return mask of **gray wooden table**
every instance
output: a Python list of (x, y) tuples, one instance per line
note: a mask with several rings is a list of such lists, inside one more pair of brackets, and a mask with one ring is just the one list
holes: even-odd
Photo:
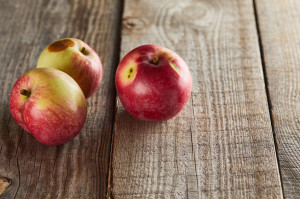
[[(300, 198), (300, 1), (296, 0), (154, 0), (85, 0), (54, 1), (14, 0), (8, 1), (0, 0), (0, 41), (2, 52), (0, 56), (0, 198), (206, 198)], [(97, 93), (88, 100), (88, 117), (85, 125), (78, 137), (60, 146), (46, 146), (39, 143), (28, 133), (20, 128), (11, 116), (8, 105), (8, 100), (13, 83), (25, 72), (35, 67), (40, 52), (51, 42), (63, 37), (75, 37), (83, 40), (92, 46), (102, 59), (104, 70), (103, 80)], [(164, 122), (145, 122), (132, 118), (124, 109), (117, 96), (114, 81), (116, 68), (121, 58), (132, 49), (143, 44), (156, 44), (165, 46), (181, 55), (190, 67), (193, 79), (193, 88), (190, 100), (181, 113), (171, 120)]]

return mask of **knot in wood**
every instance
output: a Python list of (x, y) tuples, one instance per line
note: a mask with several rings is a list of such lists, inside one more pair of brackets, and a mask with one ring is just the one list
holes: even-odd
[(186, 21), (187, 21), (189, 25), (196, 26), (198, 30), (199, 29), (202, 29), (200, 28), (211, 26), (211, 25), (216, 19), (220, 14), (217, 5), (214, 5), (209, 2), (200, 2), (190, 5), (186, 5), (186, 7), (182, 10), (184, 10), (181, 17)]
[(4, 192), (11, 184), (11, 180), (3, 177), (0, 177), (0, 196), (1, 196), (3, 192), (4, 194)]
[(145, 26), (145, 22), (141, 19), (133, 17), (127, 17), (125, 18), (124, 18), (122, 23), (123, 27), (124, 27), (128, 29), (141, 29)]

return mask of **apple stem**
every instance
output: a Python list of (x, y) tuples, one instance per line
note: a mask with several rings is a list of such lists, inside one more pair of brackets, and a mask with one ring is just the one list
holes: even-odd
[(31, 94), (31, 92), (25, 89), (22, 89), (20, 92), (20, 94), (28, 97), (29, 98)]
[(155, 56), (151, 62), (152, 64), (157, 65), (158, 65), (159, 60), (158, 56)]
[(87, 55), (87, 53), (85, 47), (84, 47), (80, 50), (82, 54)]

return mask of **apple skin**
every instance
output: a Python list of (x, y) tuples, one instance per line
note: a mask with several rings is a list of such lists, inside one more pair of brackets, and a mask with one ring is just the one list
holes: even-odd
[(94, 94), (99, 87), (102, 79), (103, 73), (102, 62), (98, 55), (89, 45), (82, 41), (78, 39), (72, 38), (65, 38), (54, 42), (49, 45), (44, 49), (39, 57), (37, 64), (37, 68), (47, 67), (48, 68), (54, 68), (62, 71), (66, 73), (72, 77), (79, 85), (85, 95), (86, 98), (88, 98)]
[(63, 72), (52, 68), (37, 68), (23, 74), (15, 83), (12, 89), (9, 100), (9, 106), (12, 116), (21, 127), (30, 133), (40, 142), (46, 145), (59, 145), (64, 143), (78, 135), (85, 123), (87, 112), (86, 100), (82, 91), (76, 82), (70, 76)]
[(192, 78), (188, 66), (180, 56), (174, 52), (164, 47), (150, 44), (138, 47), (129, 52), (121, 61), (116, 72), (115, 82), (119, 98), (125, 109), (133, 116), (141, 120), (154, 121), (165, 121), (175, 116), (180, 112), (187, 102), (191, 94), (192, 84)]

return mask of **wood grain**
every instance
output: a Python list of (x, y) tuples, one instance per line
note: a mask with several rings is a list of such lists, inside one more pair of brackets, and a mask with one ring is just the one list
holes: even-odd
[(116, 119), (114, 127), (114, 144), (112, 168), (111, 197), (118, 198), (282, 198), (282, 192), (273, 139), (260, 57), (253, 5), (251, 0), (240, 1), (234, 0), (206, 0), (198, 1), (194, 0), (178, 1), (167, 0), (163, 1), (131, 0), (125, 0), (122, 28), (121, 57), (134, 48), (143, 44), (152, 43), (165, 46), (177, 52), (189, 65), (193, 78), (193, 89), (191, 98), (185, 108), (177, 117), (165, 122), (149, 122), (139, 121), (129, 116), (118, 100), (117, 104)]
[[(0, 143), (0, 176), (12, 179), (12, 184), (3, 194), (0, 198), (105, 198), (106, 194), (111, 137), (111, 133), (115, 96), (114, 81), (114, 75), (119, 55), (119, 32), (121, 9), (120, 0), (93, 0), (81, 1), (77, 0), (65, 1), (39, 1), (29, 0), (21, 1), (0, 1), (0, 41), (3, 53), (0, 53)], [(103, 80), (100, 88), (95, 95), (88, 100), (88, 117), (84, 128), (78, 137), (61, 146), (45, 146), (39, 143), (28, 133), (22, 130), (12, 118), (8, 106), (9, 94), (13, 84), (23, 72), (35, 68), (39, 54), (49, 43), (63, 37), (75, 37), (83, 40), (92, 46), (102, 59), (104, 70)]]
[(272, 118), (274, 130), (278, 147), (279, 160), (284, 194), (285, 198), (300, 198), (300, 118), (300, 33), (300, 1), (286, 0), (258, 0), (256, 3), (261, 40), (263, 49), (265, 67), (270, 100)]
[(6, 191), (7, 188), (11, 185), (11, 181), (10, 180), (6, 178), (0, 177), (0, 195), (2, 195), (4, 191)]

